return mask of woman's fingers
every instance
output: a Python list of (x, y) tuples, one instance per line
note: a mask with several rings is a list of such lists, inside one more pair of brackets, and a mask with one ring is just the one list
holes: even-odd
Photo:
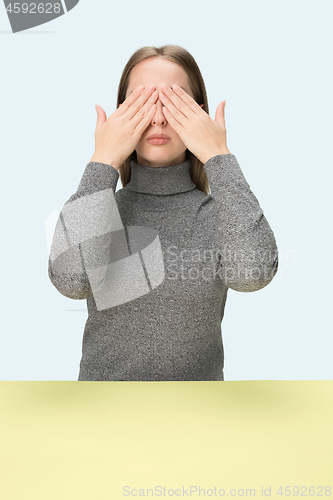
[(154, 103), (154, 99), (156, 100), (158, 94), (154, 95), (154, 87), (150, 86), (145, 88), (143, 92), (138, 99), (135, 100), (129, 107), (126, 115), (131, 122), (134, 118), (134, 126), (136, 126), (138, 122), (142, 119), (146, 112), (147, 108), (151, 106), (150, 102)]
[(96, 129), (103, 125), (107, 119), (106, 113), (102, 107), (98, 105), (95, 105), (95, 107), (97, 114), (97, 118)]
[(130, 94), (125, 100), (122, 104), (121, 107), (119, 106), (116, 111), (120, 115), (124, 114), (134, 101), (138, 99), (141, 95), (145, 87), (141, 86), (133, 90)]
[(126, 119), (131, 120), (135, 114), (139, 111), (149, 98), (154, 89), (151, 89), (147, 87), (142, 89), (141, 91), (139, 86), (138, 88), (134, 89), (124, 102), (123, 102), (121, 107), (117, 109), (119, 117), (126, 114)]
[[(144, 107), (149, 99), (151, 99), (154, 91), (154, 86), (146, 87), (138, 98), (128, 104), (125, 100), (121, 108), (125, 108), (124, 111), (123, 116), (125, 115), (130, 122), (135, 117), (134, 127), (142, 119), (145, 113), (146, 108)], [(133, 91), (131, 95), (135, 92)], [(125, 104), (126, 103), (126, 107)]]
[(156, 102), (158, 98), (158, 94), (155, 90), (147, 100), (142, 107), (137, 110), (136, 114), (132, 117), (131, 122), (134, 126), (135, 127), (144, 119), (146, 122), (146, 116), (151, 108)]
[(135, 132), (139, 133), (140, 137), (149, 125), (156, 110), (156, 105), (151, 102), (150, 102), (149, 106), (146, 110), (144, 116), (139, 120), (137, 125), (135, 129)]

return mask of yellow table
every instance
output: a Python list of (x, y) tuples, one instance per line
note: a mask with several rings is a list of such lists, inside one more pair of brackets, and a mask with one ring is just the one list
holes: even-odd
[(128, 498), (177, 498), (267, 497), (279, 499), (290, 498), (333, 498), (333, 381), (250, 381), (218, 382), (136, 382), (0, 381), (0, 500), (114, 500)]

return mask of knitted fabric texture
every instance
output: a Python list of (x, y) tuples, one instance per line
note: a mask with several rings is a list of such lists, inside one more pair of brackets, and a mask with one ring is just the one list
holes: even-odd
[(190, 160), (164, 167), (148, 167), (131, 161), (131, 180), (125, 187), (115, 192), (119, 173), (115, 168), (107, 164), (92, 162), (87, 164), (77, 190), (63, 206), (54, 233), (48, 264), (48, 271), (51, 282), (62, 295), (74, 299), (87, 301), (88, 316), (83, 335), (79, 381), (223, 381), (224, 355), (221, 329), (228, 289), (243, 292), (252, 292), (267, 286), (278, 270), (278, 250), (273, 232), (234, 155), (228, 154), (212, 157), (204, 165), (211, 191), (208, 195), (197, 189), (190, 176)]

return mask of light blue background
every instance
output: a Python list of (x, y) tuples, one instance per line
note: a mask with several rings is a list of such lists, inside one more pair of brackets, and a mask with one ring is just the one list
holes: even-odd
[(109, 117), (115, 110), (118, 84), (124, 65), (135, 50), (146, 45), (178, 44), (184, 47), (195, 57), (205, 80), (212, 119), (219, 101), (226, 99), (227, 148), (235, 155), (273, 230), (278, 244), (280, 260), (278, 273), (268, 287), (256, 292), (243, 294), (229, 289), (222, 329), (225, 354), (225, 380), (288, 380), (333, 379), (332, 348), (332, 238), (331, 234), (332, 146), (332, 4), (327, 1), (252, 1), (240, 0), (194, 2), (176, 1), (149, 3), (81, 0), (73, 10), (54, 21), (24, 32), (12, 34), (4, 7), (0, 5), (1, 82), (1, 182), (2, 246), (0, 380), (77, 380), (86, 314), (86, 301), (75, 301), (62, 296), (50, 282), (47, 271), (48, 249), (44, 223), (51, 213), (59, 209), (76, 190), (85, 167), (94, 153), (95, 104), (101, 104)]

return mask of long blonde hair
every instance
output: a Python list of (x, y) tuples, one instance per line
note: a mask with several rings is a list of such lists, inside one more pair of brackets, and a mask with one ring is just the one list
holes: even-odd
[[(130, 71), (140, 62), (151, 57), (162, 57), (176, 63), (183, 68), (188, 76), (189, 83), (195, 100), (199, 105), (203, 104), (202, 109), (209, 115), (208, 102), (204, 81), (198, 66), (192, 55), (185, 49), (177, 45), (167, 45), (159, 47), (149, 46), (143, 47), (136, 51), (129, 59), (124, 69), (119, 83), (116, 108), (125, 101), (128, 87)], [(210, 194), (208, 180), (203, 167), (203, 163), (186, 148), (186, 160), (190, 159), (190, 175), (197, 188), (207, 194)], [(131, 173), (131, 160), (137, 161), (136, 150), (132, 153), (119, 168), (120, 177), (123, 187), (130, 181)]]

